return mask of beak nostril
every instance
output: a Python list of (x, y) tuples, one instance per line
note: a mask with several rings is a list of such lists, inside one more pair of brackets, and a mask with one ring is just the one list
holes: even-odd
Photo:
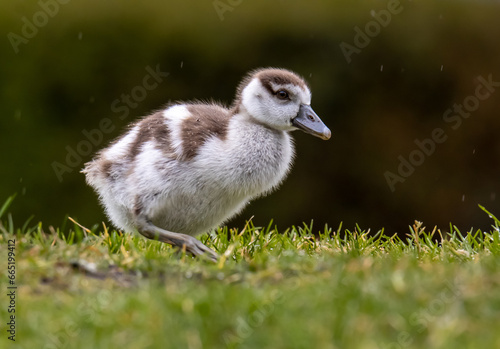
[(292, 124), (296, 129), (300, 129), (304, 132), (326, 140), (330, 138), (331, 134), (329, 130), (322, 121), (319, 117), (310, 106), (311, 105), (301, 104), (298, 113), (294, 119), (292, 119)]

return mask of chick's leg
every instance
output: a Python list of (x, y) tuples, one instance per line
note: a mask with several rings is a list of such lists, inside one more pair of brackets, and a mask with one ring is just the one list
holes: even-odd
[(217, 253), (216, 253), (192, 236), (180, 233), (175, 233), (155, 226), (148, 218), (143, 215), (138, 215), (136, 218), (136, 225), (139, 233), (149, 239), (162, 241), (180, 249), (186, 248), (186, 251), (196, 256), (200, 256), (204, 255), (213, 261), (217, 261), (218, 257)]

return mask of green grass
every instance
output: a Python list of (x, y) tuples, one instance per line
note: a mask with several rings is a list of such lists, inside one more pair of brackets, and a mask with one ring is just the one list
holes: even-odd
[[(250, 224), (241, 229), (222, 229), (199, 238), (223, 256), (217, 264), (177, 253), (167, 245), (134, 235), (122, 234), (103, 226), (88, 230), (75, 225), (65, 233), (43, 225), (17, 227), (7, 213), (8, 201), (0, 211), (1, 306), (0, 311), (1, 330), (0, 348), (337, 348), (500, 348), (500, 252), (499, 221), (491, 214), (493, 226), (490, 232), (472, 231), (465, 234), (450, 226), (451, 233), (425, 229), (421, 223), (415, 221), (405, 240), (379, 232), (374, 234), (357, 227), (353, 230), (324, 228), (318, 231), (311, 225), (279, 231), (272, 223), (261, 229)], [(16, 279), (16, 343), (9, 341), (4, 325), (9, 321), (7, 287), (8, 240), (15, 239)]]

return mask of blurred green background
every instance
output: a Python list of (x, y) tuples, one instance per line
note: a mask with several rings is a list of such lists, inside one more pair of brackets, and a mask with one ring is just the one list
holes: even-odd
[[(3, 1), (0, 5), (1, 60), (0, 131), (2, 146), (0, 200), (18, 192), (12, 212), (19, 223), (31, 216), (47, 225), (60, 226), (67, 214), (87, 226), (107, 221), (92, 189), (85, 184), (80, 168), (97, 151), (122, 132), (128, 123), (174, 100), (211, 99), (230, 104), (240, 78), (249, 70), (269, 65), (295, 70), (307, 79), (313, 91), (312, 106), (333, 132), (332, 139), (326, 142), (296, 131), (297, 158), (291, 175), (277, 192), (256, 201), (227, 225), (240, 227), (253, 215), (255, 225), (266, 225), (271, 218), (281, 228), (314, 220), (315, 227), (344, 223), (344, 227), (385, 228), (387, 233), (406, 233), (415, 219), (446, 230), (451, 221), (461, 229), (489, 229), (491, 221), (476, 205), (481, 204), (498, 214), (500, 199), (500, 87), (479, 87), (482, 78), (500, 82), (500, 4), (496, 1), (400, 1), (288, 1), (250, 0), (192, 1), (115, 1), (77, 0)], [(447, 141), (427, 147), (429, 154), (420, 159), (415, 139), (430, 139), (435, 128), (442, 128)], [(140, 90), (148, 67), (169, 73), (153, 90)], [(83, 131), (98, 130), (102, 119), (109, 118), (113, 129), (91, 145)], [(465, 101), (472, 110), (464, 119), (446, 110)], [(402, 169), (404, 176), (397, 172), (401, 157), (409, 161), (411, 153), (415, 169)], [(136, 103), (125, 108), (120, 96), (135, 91)], [(403, 180), (389, 186), (385, 174), (389, 171)], [(341, 47), (355, 49), (346, 57)], [(474, 96), (479, 88), (483, 100)]]

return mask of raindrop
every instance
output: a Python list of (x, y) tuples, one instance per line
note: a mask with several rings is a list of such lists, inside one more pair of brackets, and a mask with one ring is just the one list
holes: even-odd
[(372, 9), (370, 13), (371, 16), (374, 17), (375, 17), (376, 13), (375, 10)]
[(380, 70), (381, 71), (383, 71), (383, 65), (381, 65)]
[(442, 64), (440, 70), (443, 71), (444, 64), (443, 66)]
[(183, 61), (181, 61), (180, 68), (183, 68)]
[(312, 77), (312, 73), (310, 73), (309, 76), (310, 79)]
[(78, 39), (81, 40), (82, 40), (83, 35), (84, 34), (80, 31), (78, 35)]
[(474, 148), (472, 154), (475, 154), (475, 150), (476, 151)]
[(492, 192), (490, 196), (491, 201), (494, 201), (496, 198), (496, 193), (494, 192)]
[(462, 197), (462, 202), (466, 201), (465, 200), (465, 194), (463, 194)]

